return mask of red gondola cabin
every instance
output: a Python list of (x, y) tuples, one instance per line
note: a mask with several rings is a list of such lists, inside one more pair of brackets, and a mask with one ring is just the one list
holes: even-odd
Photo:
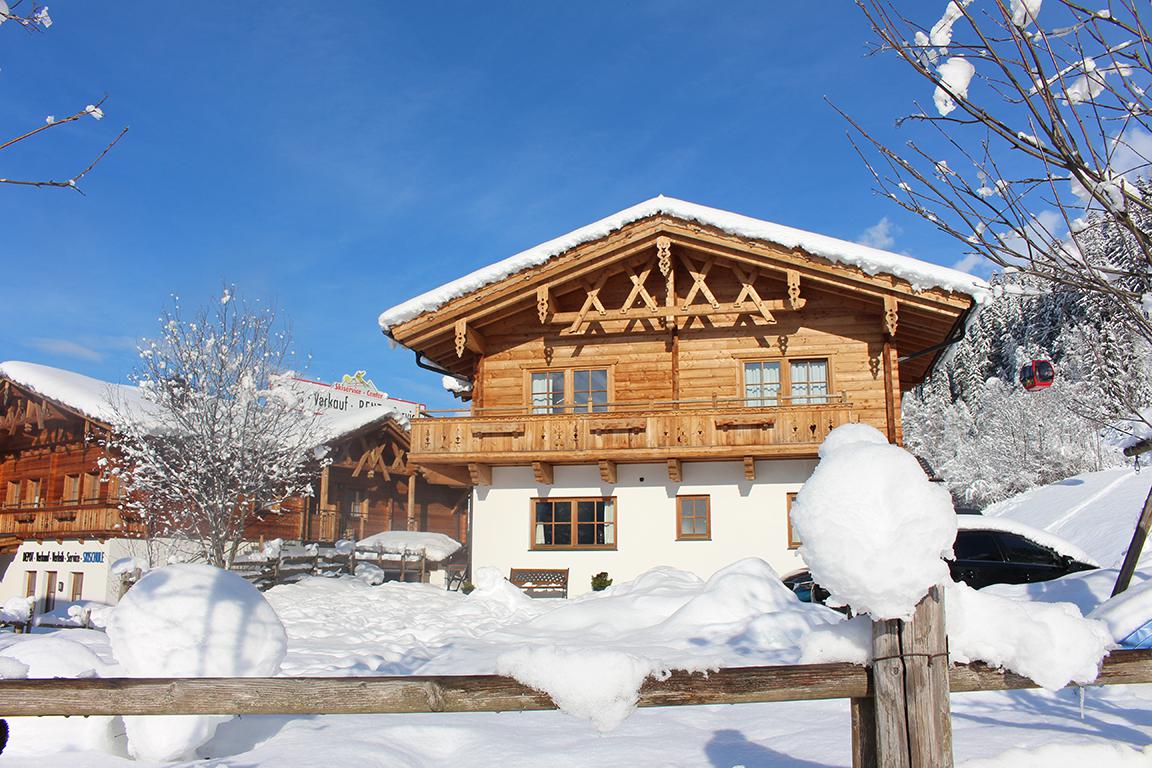
[(1037, 389), (1050, 387), (1054, 381), (1055, 373), (1054, 367), (1049, 360), (1032, 360), (1022, 366), (1019, 375), (1020, 382), (1025, 389), (1031, 391)]

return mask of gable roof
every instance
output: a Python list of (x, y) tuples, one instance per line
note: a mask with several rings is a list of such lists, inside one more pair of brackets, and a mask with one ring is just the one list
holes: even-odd
[(521, 252), (433, 289), (384, 311), (377, 319), (381, 328), (387, 334), (392, 327), (437, 309), (453, 300), (522, 271), (545, 263), (554, 257), (582, 244), (603, 238), (633, 222), (661, 214), (714, 227), (734, 236), (773, 243), (789, 249), (797, 248), (836, 263), (858, 268), (868, 275), (888, 274), (907, 281), (914, 290), (941, 289), (965, 294), (980, 304), (990, 293), (990, 287), (982, 279), (960, 271), (879, 249), (673, 198), (658, 196)]

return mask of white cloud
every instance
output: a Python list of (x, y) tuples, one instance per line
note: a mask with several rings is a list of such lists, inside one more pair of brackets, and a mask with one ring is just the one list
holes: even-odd
[(100, 362), (105, 358), (102, 354), (94, 349), (71, 340), (63, 339), (38, 337), (29, 339), (27, 344), (35, 349), (52, 354), (96, 362)]
[(952, 265), (953, 268), (963, 272), (974, 274), (978, 271), (986, 273), (991, 270), (991, 264), (986, 257), (979, 253), (973, 252), (966, 255)]
[(902, 231), (886, 215), (878, 222), (865, 230), (856, 238), (856, 242), (868, 246), (883, 249), (891, 249), (896, 243), (895, 237)]

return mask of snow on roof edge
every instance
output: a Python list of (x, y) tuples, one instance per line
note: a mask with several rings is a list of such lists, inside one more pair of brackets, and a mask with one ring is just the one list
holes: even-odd
[(715, 227), (734, 235), (772, 242), (790, 248), (798, 248), (835, 262), (857, 267), (869, 275), (890, 274), (909, 282), (915, 290), (940, 288), (970, 295), (977, 303), (984, 301), (991, 289), (984, 280), (964, 272), (875, 248), (661, 195), (643, 202), (479, 269), (385, 310), (377, 320), (385, 334), (394, 326), (440, 307), (452, 300), (526, 269), (545, 263), (551, 258), (584, 243), (604, 237), (632, 222), (662, 214)]
[(143, 399), (140, 390), (137, 386), (109, 382), (70, 371), (41, 364), (18, 361), (0, 362), (0, 376), (41, 396), (59, 403), (72, 410), (104, 424), (110, 424), (117, 416), (116, 410), (119, 404), (131, 409), (140, 409)]

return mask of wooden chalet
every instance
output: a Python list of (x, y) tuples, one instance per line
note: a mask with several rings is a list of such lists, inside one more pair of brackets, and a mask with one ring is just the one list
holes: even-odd
[(587, 591), (586, 575), (602, 571), (625, 578), (656, 565), (680, 565), (706, 575), (739, 557), (757, 554), (784, 571), (797, 566), (786, 505), (813, 468), (818, 446), (831, 429), (848, 422), (870, 423), (899, 443), (901, 393), (922, 381), (985, 287), (970, 275), (882, 251), (668, 198), (656, 198), (455, 281), (385, 312), (379, 322), (390, 338), (415, 351), (421, 361), (471, 384), (469, 412), (414, 419), (410, 461), (427, 473), (474, 483), (473, 565), (573, 569), (574, 591)]
[[(113, 602), (119, 597), (119, 579), (110, 572), (111, 563), (122, 557), (143, 555), (144, 528), (137, 514), (122, 509), (122, 486), (102, 442), (112, 429), (112, 400), (134, 402), (140, 397), (137, 388), (103, 382), (67, 371), (29, 363), (0, 363), (0, 512), (0, 601), (12, 596), (36, 595), (40, 612), (51, 610), (59, 600)], [(322, 423), (321, 444), (330, 446), (331, 465), (318, 470), (312, 497), (289, 498), (277, 512), (255, 516), (245, 532), (253, 540), (265, 538), (312, 541), (358, 538), (395, 528), (440, 532), (462, 541), (467, 533), (467, 487), (434, 485), (415, 473), (408, 461), (409, 431), (384, 407)]]

